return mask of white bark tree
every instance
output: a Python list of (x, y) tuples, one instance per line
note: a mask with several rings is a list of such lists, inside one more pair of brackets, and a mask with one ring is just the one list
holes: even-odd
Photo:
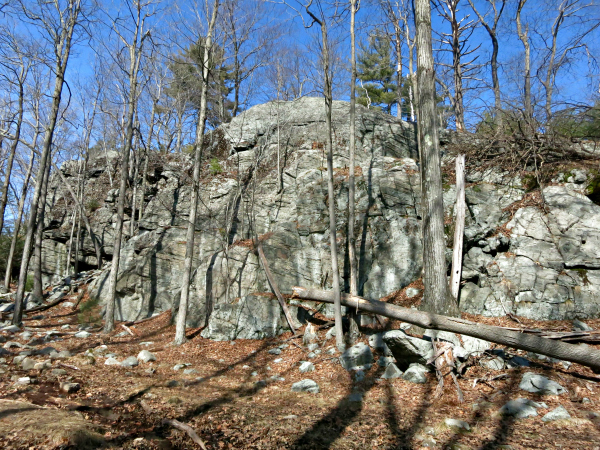
[(219, 8), (219, 0), (214, 0), (211, 15), (205, 40), (204, 52), (202, 66), (201, 100), (196, 131), (196, 137), (194, 153), (194, 165), (190, 206), (186, 239), (186, 250), (184, 262), (184, 271), (182, 275), (182, 287), (176, 324), (175, 345), (181, 345), (187, 340), (185, 335), (190, 284), (192, 272), (194, 248), (194, 242), (199, 191), (200, 171), (207, 115), (207, 96), (209, 80), (209, 65), (213, 36)]
[(113, 30), (117, 35), (122, 44), (127, 56), (125, 58), (128, 64), (120, 65), (122, 71), (128, 79), (128, 94), (126, 104), (127, 112), (124, 118), (125, 135), (123, 144), (120, 171), (119, 195), (117, 202), (117, 219), (115, 229), (113, 253), (108, 288), (109, 295), (106, 306), (104, 332), (108, 333), (114, 330), (114, 315), (116, 300), (116, 289), (120, 259), (120, 253), (123, 237), (123, 226), (127, 184), (129, 176), (129, 162), (134, 132), (134, 120), (139, 92), (139, 73), (142, 60), (144, 56), (144, 45), (151, 35), (150, 30), (147, 26), (147, 20), (155, 14), (153, 1), (129, 0), (125, 2), (129, 17), (123, 24), (123, 18), (116, 18), (113, 23)]

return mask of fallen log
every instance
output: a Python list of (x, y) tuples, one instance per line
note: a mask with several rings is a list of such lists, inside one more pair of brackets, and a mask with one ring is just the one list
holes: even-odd
[[(462, 334), (518, 349), (533, 352), (551, 357), (576, 363), (592, 368), (596, 372), (600, 372), (600, 351), (587, 346), (576, 345), (507, 329), (427, 312), (406, 308), (377, 301), (371, 301), (358, 297), (343, 294), (341, 300), (343, 305), (416, 325), (423, 328), (439, 330)], [(292, 287), (294, 297), (305, 300), (329, 303), (333, 303), (333, 292), (299, 287)]]
[(43, 305), (29, 309), (25, 310), (24, 313), (27, 314), (35, 312), (38, 312), (47, 310), (67, 300), (70, 297), (68, 297), (65, 292), (63, 295), (53, 302), (45, 305)]

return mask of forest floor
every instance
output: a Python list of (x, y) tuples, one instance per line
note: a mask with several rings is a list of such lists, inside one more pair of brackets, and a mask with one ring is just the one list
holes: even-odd
[[(9, 348), (0, 371), (0, 433), (5, 449), (91, 448), (154, 449), (199, 449), (186, 433), (163, 423), (164, 418), (176, 419), (192, 427), (210, 449), (394, 449), (399, 448), (502, 449), (600, 449), (600, 376), (575, 363), (567, 369), (560, 363), (533, 362), (531, 367), (493, 371), (475, 363), (459, 380), (465, 402), (459, 402), (451, 378), (447, 377), (442, 397), (435, 398), (436, 376), (429, 373), (427, 384), (414, 384), (402, 379), (380, 380), (384, 369), (375, 363), (359, 383), (325, 350), (334, 344), (333, 340), (324, 343), (326, 328), (319, 331), (323, 353), (311, 360), (317, 370), (301, 374), (298, 368), (308, 353), (300, 338), (290, 339), (291, 332), (270, 340), (219, 342), (202, 339), (197, 328), (188, 330), (189, 341), (178, 348), (170, 345), (175, 333), (168, 312), (130, 328), (134, 335), (116, 336), (125, 329), (119, 325), (111, 336), (92, 331), (87, 339), (74, 337), (82, 317), (70, 307), (57, 306), (47, 311), (42, 319), (24, 321), (32, 336), (4, 334), (4, 339), (22, 344), (55, 329), (55, 340), (32, 348), (54, 347), (58, 351), (67, 350), (74, 356), (51, 360), (52, 368), (25, 371), (10, 361), (24, 348)], [(534, 371), (560, 383), (568, 392), (559, 396), (536, 396), (518, 388), (523, 372)], [(119, 361), (148, 349), (157, 359), (131, 368), (104, 364), (105, 358), (84, 356), (87, 349), (97, 349), (106, 344), (106, 353), (114, 353)], [(523, 419), (498, 415), (498, 411), (507, 401), (522, 397), (545, 403), (536, 416)], [(317, 394), (291, 392), (291, 384), (306, 378), (316, 381), (321, 391)], [(543, 423), (541, 417), (561, 404), (571, 414), (571, 419)], [(527, 322), (528, 327), (571, 331), (571, 322)], [(474, 318), (490, 324), (516, 326), (507, 318)], [(469, 430), (446, 426), (445, 419), (457, 419), (468, 423)], [(64, 382), (79, 383), (78, 391), (70, 393), (63, 392)], [(195, 374), (173, 369), (175, 364), (188, 364)], [(358, 391), (364, 394), (361, 402), (352, 402), (351, 394)], [(287, 343), (279, 356), (267, 351)], [(594, 329), (600, 329), (600, 320), (587, 321)], [(21, 384), (17, 379), (29, 376), (29, 384)], [(48, 356), (31, 356), (41, 362)]]

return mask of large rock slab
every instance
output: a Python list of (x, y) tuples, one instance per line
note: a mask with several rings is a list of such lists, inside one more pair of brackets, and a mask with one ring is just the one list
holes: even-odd
[[(263, 236), (263, 249), (283, 294), (291, 294), (292, 285), (331, 289), (327, 176), (323, 167), (325, 132), (323, 98), (305, 98), (290, 102), (272, 102), (250, 108), (207, 136), (206, 159), (216, 159), (223, 172), (216, 178), (204, 167), (197, 222), (193, 274), (190, 284), (188, 326), (204, 326), (218, 305), (230, 305), (248, 296), (272, 291), (250, 241), (256, 234)], [(525, 195), (521, 179), (493, 168), (485, 173), (470, 171), (466, 197), (469, 210), (465, 232), (465, 255), (460, 305), (462, 311), (489, 316), (504, 316), (507, 312), (534, 319), (580, 319), (600, 317), (600, 207), (583, 194), (585, 174), (573, 171), (567, 179), (578, 180), (544, 188), (547, 209), (531, 206), (515, 208)], [(414, 126), (377, 111), (357, 106), (356, 191), (356, 230), (360, 237), (361, 271), (359, 285), (368, 299), (379, 299), (410, 284), (422, 274), (420, 187)], [(185, 253), (186, 229), (190, 207), (192, 158), (187, 153), (169, 154), (150, 153), (143, 217), (139, 222), (139, 233), (130, 237), (127, 216), (118, 277), (116, 319), (135, 320), (178, 307)], [(112, 151), (92, 153), (84, 179), (90, 220), (105, 257), (112, 257), (117, 193), (110, 181), (121, 167), (119, 153)], [(63, 275), (70, 238), (70, 197), (59, 178), (53, 174), (47, 206), (48, 216), (42, 248), (44, 281)], [(336, 101), (333, 105), (334, 148), (335, 192), (340, 255), (344, 259), (347, 222), (349, 103)], [(90, 286), (91, 296), (105, 303), (108, 296), (108, 269)], [(84, 230), (80, 265), (90, 266), (97, 263), (91, 239)], [(333, 318), (333, 306), (293, 300), (295, 304)], [(77, 179), (81, 162), (66, 161), (60, 169), (66, 178)], [(445, 213), (453, 215), (454, 187), (446, 185), (443, 197)], [(442, 164), (454, 164), (452, 156), (445, 156)], [(281, 178), (275, 165), (280, 155)], [(260, 155), (261, 169), (253, 170)]]
[[(202, 337), (220, 341), (239, 339), (262, 339), (275, 336), (290, 330), (277, 299), (264, 295), (248, 295), (231, 304), (217, 304), (211, 316), (207, 327), (201, 333)], [(297, 308), (290, 307), (291, 313), (297, 313)]]

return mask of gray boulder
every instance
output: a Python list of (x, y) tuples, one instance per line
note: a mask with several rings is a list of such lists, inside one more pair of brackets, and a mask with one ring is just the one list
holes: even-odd
[(26, 371), (34, 369), (36, 362), (36, 361), (30, 358), (26, 358), (21, 361), (21, 369)]
[(400, 369), (404, 369), (414, 363), (426, 364), (427, 360), (431, 358), (434, 354), (432, 341), (414, 337), (407, 334), (400, 330), (393, 330), (387, 332), (383, 335), (383, 339), (395, 358)]
[(412, 383), (423, 384), (427, 383), (427, 377), (426, 375), (428, 371), (427, 367), (417, 363), (412, 363), (408, 369), (403, 373), (402, 378), (407, 381)]
[(380, 377), (383, 379), (393, 379), (401, 377), (403, 373), (395, 364), (391, 363), (386, 367), (386, 368), (383, 375)]
[[(317, 330), (316, 326), (311, 323), (310, 323), (306, 325), (303, 336), (303, 343), (306, 345), (316, 345), (314, 344), (310, 344), (313, 343), (318, 337)], [(331, 336), (327, 337), (325, 339), (329, 339)]]
[(299, 370), (301, 373), (305, 373), (314, 371), (316, 369), (315, 368), (314, 364), (308, 361), (302, 361), (301, 366), (300, 364)]
[(478, 356), (482, 354), (487, 350), (491, 348), (491, 343), (487, 341), (469, 336), (462, 335), (462, 347), (469, 355)]
[(300, 392), (319, 393), (320, 391), (318, 384), (314, 381), (310, 379), (304, 379), (304, 380), (294, 383), (291, 388), (292, 392)]
[(351, 370), (355, 368), (372, 364), (373, 360), (373, 356), (371, 350), (369, 346), (363, 343), (358, 343), (346, 350), (340, 357), (340, 362), (343, 368), (347, 370)]
[(532, 393), (544, 395), (560, 395), (568, 391), (556, 382), (536, 373), (529, 372), (524, 374), (520, 383), (519, 388)]
[(137, 359), (141, 362), (146, 363), (152, 361), (156, 361), (156, 356), (147, 350), (141, 350), (137, 356)]
[(378, 365), (382, 367), (386, 367), (390, 364), (395, 363), (396, 361), (394, 357), (382, 356), (378, 358), (377, 363)]
[(377, 351), (382, 352), (386, 356), (391, 356), (392, 354), (390, 350), (384, 341), (383, 338), (384, 333), (375, 333), (370, 335), (368, 341), (370, 346)]
[(537, 409), (544, 406), (541, 404), (525, 398), (519, 398), (515, 400), (511, 400), (501, 407), (499, 411), (498, 411), (500, 415), (505, 416), (511, 416), (516, 418), (521, 419), (538, 415)]
[(470, 431), (470, 426), (468, 422), (462, 420), (449, 418), (446, 418), (444, 421), (445, 425), (451, 428), (463, 429), (469, 431)]
[[(0, 313), (6, 313), (11, 311), (14, 310), (14, 303), (6, 303), (1, 305), (0, 306)], [(7, 330), (2, 330), (5, 331)]]
[(541, 420), (544, 422), (548, 422), (557, 420), (561, 420), (570, 419), (571, 416), (565, 408), (561, 405), (544, 415)]
[(593, 328), (586, 324), (586, 323), (576, 319), (572, 322), (574, 332), (575, 331), (593, 331)]
[(451, 343), (456, 346), (460, 346), (461, 345), (460, 341), (459, 336), (454, 333), (443, 331), (431, 329), (426, 329), (423, 335), (423, 337), (432, 341), (436, 339), (442, 341)]
[(130, 356), (126, 358), (121, 362), (121, 366), (126, 367), (134, 367), (138, 365), (139, 363), (138, 359), (134, 356)]

